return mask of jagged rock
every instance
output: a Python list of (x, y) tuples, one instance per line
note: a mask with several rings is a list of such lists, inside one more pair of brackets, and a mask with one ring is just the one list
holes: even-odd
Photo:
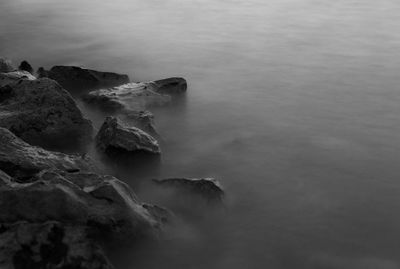
[(32, 74), (33, 74), (34, 71), (31, 65), (26, 61), (22, 61), (19, 66), (18, 69), (22, 71), (26, 71)]
[(81, 171), (94, 170), (94, 166), (88, 157), (79, 155), (69, 155), (45, 150), (39, 147), (32, 146), (17, 137), (7, 129), (0, 127), (0, 168), (8, 174), (20, 180), (27, 180), (41, 170), (51, 168), (56, 168), (68, 171)]
[(50, 70), (46, 72), (41, 72), (46, 76), (57, 81), (59, 83), (64, 87), (68, 89), (81, 88), (109, 87), (117, 86), (122, 84), (129, 83), (129, 77), (124, 74), (120, 74), (109, 72), (102, 72), (83, 68), (74, 66), (53, 66)]
[(157, 133), (154, 122), (154, 115), (149, 111), (131, 111), (123, 115), (129, 122), (133, 124), (133, 126), (140, 129), (149, 134), (155, 138), (159, 137), (158, 131)]
[(96, 104), (106, 109), (118, 111), (126, 111), (124, 112), (143, 110), (153, 106), (159, 106), (167, 104), (171, 101), (171, 96), (159, 93), (160, 89), (160, 85), (164, 88), (164, 84), (153, 82), (142, 82), (138, 83), (130, 83), (115, 87), (92, 91), (84, 96), (84, 100), (89, 103)]
[(70, 94), (55, 81), (47, 78), (32, 80), (19, 80), (17, 83), (0, 88), (0, 127), (5, 127), (21, 138), (30, 143), (40, 145), (44, 143), (62, 144), (66, 142), (70, 138), (72, 143), (84, 140), (90, 137), (92, 132), (91, 122), (85, 119)]
[(15, 69), (12, 64), (10, 60), (0, 57), (0, 72), (11, 72), (15, 70)]
[[(21, 80), (33, 80), (37, 79), (30, 73), (26, 71), (14, 71), (12, 72), (4, 73), (0, 73), (0, 87), (3, 87), (7, 85), (10, 85), (18, 83)], [(1, 91), (0, 89), (0, 95), (1, 93), (2, 89)]]
[(154, 86), (153, 87), (156, 92), (163, 94), (177, 94), (181, 93), (186, 92), (187, 88), (187, 83), (185, 79), (183, 78), (175, 77), (171, 77), (173, 78), (169, 78), (153, 81)]
[(111, 176), (104, 176), (92, 173), (70, 173), (55, 169), (42, 171), (34, 177), (30, 183), (21, 183), (9, 178), (3, 179), (0, 183), (0, 223), (4, 224), (0, 228), (0, 265), (19, 262), (20, 268), (111, 268), (100, 246), (112, 243), (120, 245), (132, 244), (143, 238), (153, 238), (158, 236), (160, 224), (137, 200), (134, 194), (128, 185)]
[(125, 125), (122, 121), (115, 117), (107, 117), (104, 122), (99, 131), (96, 137), (96, 141), (98, 148), (106, 152), (114, 149), (121, 150), (127, 152), (133, 152), (137, 151), (142, 152), (146, 152), (154, 154), (160, 154), (161, 152), (158, 142), (151, 136), (143, 131), (135, 127), (129, 127)]
[(80, 226), (66, 225), (56, 221), (49, 221), (41, 223), (33, 223), (22, 221), (9, 224), (1, 224), (0, 243), (0, 268), (13, 268), (17, 269), (24, 268), (30, 268), (34, 269), (45, 268), (51, 269), (62, 268), (99, 269), (114, 269), (106, 256), (100, 245), (90, 240), (86, 226)]
[(224, 195), (224, 191), (220, 183), (216, 179), (212, 178), (193, 179), (191, 178), (170, 178), (166, 179), (154, 179), (152, 181), (161, 186), (174, 188), (189, 192), (193, 194), (199, 195), (205, 199), (210, 202), (222, 202)]

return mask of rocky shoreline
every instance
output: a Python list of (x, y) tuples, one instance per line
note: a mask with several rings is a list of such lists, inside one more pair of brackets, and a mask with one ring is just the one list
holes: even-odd
[[(114, 268), (106, 254), (107, 245), (129, 246), (141, 240), (156, 240), (163, 236), (164, 227), (176, 215), (161, 205), (153, 205), (141, 202), (127, 184), (111, 175), (104, 175), (101, 168), (96, 166), (87, 154), (58, 152), (66, 142), (76, 144), (95, 143), (98, 151), (106, 155), (112, 153), (134, 154), (140, 152), (157, 155), (162, 153), (158, 140), (160, 136), (155, 128), (152, 113), (147, 110), (152, 107), (168, 104), (173, 96), (187, 92), (186, 79), (174, 77), (155, 81), (134, 83), (130, 81), (127, 75), (68, 66), (56, 66), (47, 71), (41, 67), (35, 74), (29, 62), (23, 61), (16, 69), (9, 60), (0, 57), (0, 268), (68, 268), (99, 269)], [(155, 180), (154, 187), (161, 186), (175, 189), (214, 203), (223, 203), (224, 190), (215, 179), (174, 178)], [(84, 116), (70, 92), (82, 90), (90, 90), (81, 97), (84, 101), (110, 113), (95, 137), (92, 122)], [(129, 126), (120, 119), (129, 118), (134, 124)]]

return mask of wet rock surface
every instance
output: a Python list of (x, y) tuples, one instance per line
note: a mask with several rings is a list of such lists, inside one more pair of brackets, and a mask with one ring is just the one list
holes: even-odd
[(92, 132), (91, 122), (85, 119), (70, 94), (55, 81), (45, 78), (33, 80), (19, 80), (17, 83), (0, 88), (0, 126), (8, 129), (18, 136), (30, 143), (41, 145), (42, 142), (51, 143), (66, 143), (63, 139), (70, 138), (74, 139), (74, 142), (82, 141), (89, 138)]
[[(13, 72), (4, 73), (0, 73), (0, 88), (7, 85), (10, 85), (18, 83), (21, 80), (33, 80), (37, 79), (30, 73), (26, 71), (11, 71)], [(0, 91), (1, 93), (3, 90)]]
[(54, 66), (48, 71), (43, 70), (42, 75), (55, 80), (59, 83), (64, 87), (68, 89), (94, 88), (99, 87), (109, 87), (118, 86), (124, 84), (129, 83), (129, 77), (124, 74), (119, 74), (111, 72), (104, 72), (88, 69), (83, 68), (75, 66)]
[(143, 131), (135, 127), (130, 127), (126, 125), (116, 117), (110, 117), (112, 116), (106, 118), (98, 133), (96, 137), (96, 143), (98, 148), (106, 153), (109, 150), (113, 151), (117, 150), (121, 150), (127, 152), (144, 152), (154, 154), (160, 154), (161, 152), (158, 142), (151, 136)]
[(171, 77), (173, 78), (169, 78), (158, 80), (152, 82), (152, 88), (157, 92), (163, 94), (180, 94), (186, 92), (187, 88), (187, 83), (185, 79), (183, 78), (175, 77)]
[(120, 244), (131, 244), (138, 239), (156, 237), (160, 228), (158, 222), (137, 200), (133, 192), (126, 184), (111, 176), (104, 176), (92, 173), (70, 173), (56, 169), (50, 169), (41, 172), (33, 177), (31, 183), (20, 183), (1, 172), (0, 177), (0, 221), (1, 225), (0, 242), (0, 265), (14, 264), (14, 268), (112, 268), (102, 250), (102, 246), (105, 242), (109, 243), (114, 241)]
[(123, 111), (127, 112), (145, 110), (154, 106), (160, 106), (168, 104), (171, 100), (171, 96), (159, 92), (164, 84), (153, 82), (141, 82), (139, 83), (130, 83), (115, 87), (97, 90), (89, 92), (88, 94), (84, 96), (84, 100), (89, 103), (97, 105), (105, 109), (117, 111)]
[(179, 191), (182, 191), (190, 194), (194, 194), (200, 196), (209, 202), (222, 202), (224, 197), (224, 191), (221, 185), (216, 179), (212, 178), (203, 178), (199, 179), (189, 178), (168, 178), (166, 179), (153, 179), (153, 182), (158, 185), (164, 187), (173, 188)]
[(91, 161), (88, 157), (80, 155), (69, 155), (57, 152), (44, 150), (43, 148), (32, 146), (22, 140), (6, 129), (0, 127), (0, 168), (8, 174), (20, 180), (30, 180), (31, 176), (44, 169), (52, 168), (56, 168), (67, 171), (86, 171), (95, 169)]

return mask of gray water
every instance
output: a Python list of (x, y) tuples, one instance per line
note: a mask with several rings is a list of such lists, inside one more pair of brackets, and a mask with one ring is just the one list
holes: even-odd
[[(106, 1), (84, 0), (0, 0), (0, 54), (17, 62), (26, 59), (36, 66), (50, 67), (57, 64), (86, 66), (95, 69), (127, 73), (135, 82), (174, 76), (184, 76), (189, 82), (188, 95), (170, 106), (153, 110), (159, 132), (163, 138), (161, 163), (135, 174), (136, 170), (114, 171), (132, 186), (143, 201), (163, 203), (162, 199), (145, 184), (152, 177), (185, 176), (218, 178), (225, 187), (228, 196), (226, 209), (182, 221), (159, 245), (131, 250), (123, 268), (271, 268), (275, 269), (324, 268), (375, 269), (400, 268), (400, 116), (399, 72), (400, 68), (400, 2), (393, 0), (202, 0), (120, 0)], [(81, 105), (98, 127), (103, 118)]]

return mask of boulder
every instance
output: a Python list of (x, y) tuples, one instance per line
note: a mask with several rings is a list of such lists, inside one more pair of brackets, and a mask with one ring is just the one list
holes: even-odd
[(15, 70), (15, 69), (12, 64), (10, 60), (0, 57), (0, 72), (11, 72)]
[(173, 78), (169, 78), (153, 81), (153, 85), (154, 91), (155, 91), (162, 94), (178, 94), (186, 92), (187, 88), (187, 83), (185, 79), (183, 78), (175, 77), (171, 77)]
[(143, 110), (153, 106), (159, 106), (167, 104), (171, 101), (171, 96), (159, 93), (161, 84), (154, 82), (141, 82), (139, 83), (130, 83), (115, 87), (92, 91), (84, 96), (84, 100), (89, 103), (98, 105), (105, 109), (116, 111), (126, 111), (124, 112)]
[(0, 223), (2, 223), (0, 237), (0, 264), (17, 263), (21, 266), (16, 268), (111, 268), (101, 246), (108, 244), (116, 244), (120, 245), (132, 244), (144, 238), (156, 238), (160, 230), (160, 223), (141, 205), (128, 185), (111, 176), (101, 175), (90, 173), (71, 173), (55, 169), (42, 171), (34, 177), (30, 183), (20, 183), (11, 178), (0, 182)]
[(47, 78), (32, 80), (20, 80), (16, 83), (0, 88), (0, 126), (8, 129), (21, 138), (28, 142), (33, 144), (46, 146), (50, 143), (57, 145), (69, 142), (76, 143), (83, 141), (91, 137), (92, 131), (92, 126), (90, 121), (85, 119), (70, 94), (55, 81)]
[(53, 66), (50, 70), (46, 72), (41, 72), (48, 77), (55, 80), (59, 83), (64, 87), (68, 89), (75, 89), (103, 87), (111, 87), (121, 85), (129, 82), (129, 77), (124, 74), (120, 74), (109, 72), (104, 72), (92, 70), (74, 66)]
[(134, 127), (138, 128), (154, 137), (154, 138), (158, 138), (159, 136), (158, 132), (156, 130), (154, 122), (154, 115), (149, 111), (130, 111), (123, 115), (133, 126)]
[(99, 244), (90, 240), (86, 226), (68, 225), (55, 221), (49, 221), (41, 223), (33, 223), (24, 221), (20, 221), (15, 223), (1, 224), (0, 243), (0, 268), (16, 268), (14, 269), (26, 268), (38, 269), (45, 268), (51, 269), (62, 268), (101, 269), (113, 269), (113, 267)]
[(29, 180), (35, 174), (43, 169), (56, 168), (67, 171), (86, 171), (95, 169), (91, 161), (88, 157), (79, 155), (69, 155), (45, 150), (39, 147), (32, 146), (17, 137), (7, 129), (0, 127), (0, 168), (8, 174), (22, 181)]
[(205, 199), (209, 202), (222, 202), (224, 195), (224, 191), (221, 185), (216, 179), (212, 178), (192, 179), (194, 178), (169, 178), (167, 179), (153, 179), (153, 182), (160, 186), (172, 188), (192, 194), (199, 195)]
[(22, 61), (19, 66), (18, 69), (22, 71), (26, 71), (32, 74), (33, 74), (34, 71), (31, 65), (26, 61)]
[(33, 80), (37, 79), (30, 73), (26, 71), (11, 71), (13, 72), (4, 73), (0, 73), (0, 87), (3, 87), (7, 85), (10, 85), (18, 83), (21, 80)]
[(98, 133), (96, 137), (96, 142), (99, 149), (106, 152), (110, 150), (120, 150), (126, 152), (145, 152), (153, 154), (160, 154), (161, 152), (158, 142), (151, 136), (143, 131), (135, 127), (131, 127), (127, 126), (121, 121), (117, 118), (112, 116), (106, 118)]

